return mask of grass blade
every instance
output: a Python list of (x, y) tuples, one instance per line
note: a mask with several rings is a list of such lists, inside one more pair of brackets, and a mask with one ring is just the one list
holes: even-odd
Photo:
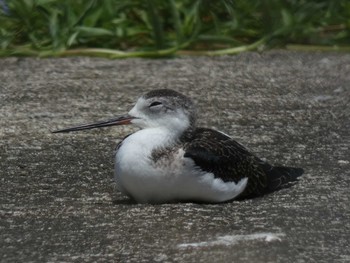
[(164, 46), (163, 36), (163, 32), (162, 25), (160, 17), (157, 13), (157, 11), (153, 2), (153, 0), (147, 0), (147, 14), (148, 18), (151, 23), (153, 32), (152, 31), (153, 34), (157, 50), (158, 49), (162, 49)]

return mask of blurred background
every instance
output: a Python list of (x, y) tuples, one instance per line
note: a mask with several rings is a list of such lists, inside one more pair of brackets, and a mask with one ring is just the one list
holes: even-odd
[(0, 0), (0, 56), (22, 55), (37, 56), (56, 56), (85, 55), (115, 58), (130, 57), (159, 57), (183, 54), (190, 55), (210, 55), (233, 54), (249, 50), (259, 50), (275, 48), (282, 48), (298, 50), (339, 50), (350, 51), (350, 1), (346, 0), (331, 1), (327, 0), (224, 0), (220, 1), (202, 0), (73, 0)]

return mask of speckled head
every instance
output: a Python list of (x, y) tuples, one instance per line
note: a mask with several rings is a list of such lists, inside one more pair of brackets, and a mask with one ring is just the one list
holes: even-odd
[(181, 108), (186, 111), (187, 114), (191, 116), (191, 115), (195, 115), (195, 109), (194, 104), (190, 98), (176, 91), (169, 89), (159, 89), (157, 90), (153, 90), (143, 95), (143, 98), (147, 100), (156, 101), (161, 101), (165, 102), (174, 109), (179, 108)]
[(182, 131), (195, 126), (196, 116), (196, 110), (194, 104), (191, 99), (176, 91), (168, 89), (161, 89), (157, 90), (153, 90), (140, 97), (134, 107), (129, 113), (131, 116), (138, 117), (131, 122), (143, 128), (158, 126), (167, 127), (167, 128)]

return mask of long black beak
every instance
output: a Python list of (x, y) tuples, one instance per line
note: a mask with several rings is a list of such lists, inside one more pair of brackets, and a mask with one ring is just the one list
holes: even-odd
[(116, 118), (105, 121), (102, 121), (90, 124), (84, 124), (68, 128), (59, 130), (52, 131), (52, 133), (63, 133), (77, 131), (91, 129), (104, 127), (111, 126), (120, 125), (124, 125), (131, 124), (131, 122), (134, 118), (135, 120), (137, 118), (129, 115), (124, 115)]

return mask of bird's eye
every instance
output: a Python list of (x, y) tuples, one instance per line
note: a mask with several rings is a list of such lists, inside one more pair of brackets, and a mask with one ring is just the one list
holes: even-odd
[(149, 106), (150, 108), (153, 107), (162, 105), (162, 103), (158, 101), (156, 101), (152, 102)]

